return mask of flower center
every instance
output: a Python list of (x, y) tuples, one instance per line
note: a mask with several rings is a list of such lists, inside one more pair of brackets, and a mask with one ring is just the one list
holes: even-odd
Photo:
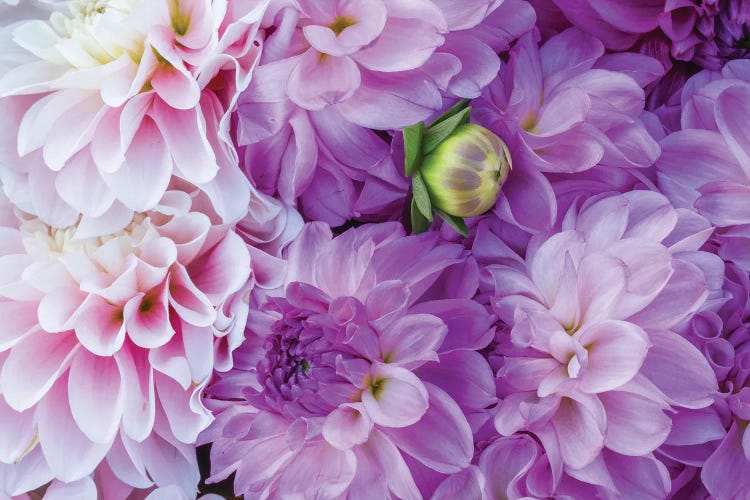
[[(124, 53), (129, 53), (135, 60), (139, 60), (139, 54), (142, 49), (142, 41), (138, 35), (130, 36), (123, 32), (126, 28), (125, 19), (142, 0), (73, 0), (68, 5), (69, 14), (54, 11), (49, 21), (61, 37), (77, 42), (83, 52), (76, 55), (66, 51), (62, 51), (63, 56), (75, 67), (86, 68), (114, 61)], [(106, 17), (106, 24), (102, 24)]]
[(347, 28), (356, 24), (356, 20), (349, 17), (343, 16), (338, 16), (328, 27), (338, 36)]
[(22, 234), (23, 244), (28, 254), (42, 260), (52, 259), (80, 252), (91, 257), (96, 256), (98, 249), (115, 239), (115, 244), (110, 243), (123, 257), (128, 254), (138, 255), (138, 246), (145, 238), (151, 225), (145, 214), (136, 214), (130, 224), (120, 231), (105, 236), (86, 238), (75, 238), (78, 224), (64, 228), (55, 228), (47, 225), (37, 218), (28, 219), (23, 221), (19, 228)]

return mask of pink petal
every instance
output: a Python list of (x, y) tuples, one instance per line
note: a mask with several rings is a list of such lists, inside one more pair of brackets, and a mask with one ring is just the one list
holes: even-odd
[(517, 436), (496, 440), (484, 450), (479, 458), (478, 466), (483, 473), (486, 481), (486, 490), (497, 495), (505, 495), (509, 498), (521, 495), (519, 486), (522, 487), (523, 477), (531, 468), (540, 452), (538, 446), (530, 436), (522, 434)]
[(170, 324), (168, 303), (169, 292), (166, 279), (162, 284), (145, 294), (140, 294), (129, 301), (124, 308), (124, 313), (128, 320), (126, 324), (128, 336), (136, 345), (149, 349), (164, 345), (174, 334), (174, 330)]
[[(441, 473), (449, 474), (457, 472), (469, 465), (473, 454), (473, 443), (471, 431), (465, 417), (456, 403), (442, 390), (431, 384), (426, 384), (429, 395), (429, 408), (421, 419), (414, 425), (402, 428), (391, 428), (384, 431), (403, 452), (415, 458), (430, 468)], [(435, 436), (440, 435), (440, 439), (424, 439), (423, 436)]]
[(214, 304), (218, 304), (224, 301), (228, 295), (240, 289), (246, 282), (250, 272), (250, 266), (249, 255), (244, 243), (238, 235), (233, 232), (229, 232), (226, 237), (222, 240), (207, 253), (190, 264), (187, 269), (193, 283)]
[(152, 209), (159, 201), (166, 190), (172, 173), (172, 162), (169, 152), (162, 136), (155, 122), (147, 116), (140, 124), (130, 144), (125, 153), (125, 164), (113, 173), (103, 174), (104, 180), (119, 200), (132, 210), (141, 212)]
[(193, 283), (184, 267), (180, 265), (174, 265), (170, 274), (169, 289), (169, 304), (180, 317), (183, 320), (195, 326), (202, 327), (210, 326), (216, 320), (216, 312), (206, 296)]
[(109, 449), (110, 444), (100, 444), (90, 441), (79, 429), (69, 409), (67, 383), (60, 381), (55, 385), (41, 402), (36, 413), (40, 444), (46, 460), (56, 477), (65, 482), (77, 481), (92, 473), (94, 469), (103, 459)]
[(694, 346), (676, 333), (665, 331), (654, 330), (649, 332), (649, 338), (653, 344), (648, 353), (641, 372), (646, 376), (669, 398), (677, 404), (684, 407), (696, 409), (706, 407), (713, 403), (718, 389), (715, 375), (705, 358)]
[(94, 443), (109, 444), (113, 441), (120, 426), (123, 408), (123, 398), (121, 377), (117, 364), (113, 358), (97, 356), (81, 350), (71, 363), (68, 384), (68, 394), (72, 416), (82, 433)]
[(7, 301), (2, 301), (0, 304), (0, 318), (3, 318), (3, 326), (0, 330), (0, 350), (4, 351), (10, 348), (27, 335), (38, 325), (37, 314), (37, 306), (35, 302)]
[[(422, 66), (433, 53), (435, 49), (443, 44), (444, 39), (437, 28), (433, 25), (420, 19), (402, 19), (389, 17), (381, 34), (372, 45), (356, 53), (353, 57), (357, 62), (369, 70), (383, 72), (394, 72), (411, 70)], [(413, 42), (405, 46), (403, 40), (408, 38)]]
[(390, 363), (396, 363), (423, 362), (429, 360), (438, 360), (435, 351), (441, 344), (447, 332), (447, 327), (440, 319), (431, 315), (411, 314), (398, 319), (385, 331), (381, 333), (380, 340), (383, 359)]
[[(390, 439), (376, 428), (373, 429), (367, 442), (355, 449), (357, 460), (357, 475), (351, 485), (349, 491), (351, 495), (356, 496), (368, 495), (373, 493), (373, 488), (380, 484), (383, 488), (391, 491), (396, 497), (406, 500), (418, 500), (421, 496), (412, 476), (412, 472), (407, 465), (401, 453)], [(386, 475), (384, 483), (381, 471)]]
[(750, 91), (746, 85), (737, 85), (728, 88), (721, 93), (716, 101), (715, 115), (717, 124), (730, 149), (745, 172), (746, 176), (750, 177), (750, 134), (747, 129), (747, 124), (744, 118), (750, 110)]
[(216, 156), (206, 135), (206, 124), (198, 109), (178, 110), (171, 108), (163, 101), (155, 100), (151, 116), (159, 129), (164, 139), (165, 144), (173, 159), (176, 171), (179, 176), (194, 184), (205, 183), (215, 178), (219, 169)]
[(0, 399), (0, 418), (4, 424), (0, 427), (0, 458), (2, 462), (7, 464), (20, 462), (25, 456), (31, 452), (37, 438), (33, 415), (33, 410), (27, 411), (22, 413), (14, 410), (7, 405), (4, 400)]
[(581, 389), (586, 392), (593, 393), (603, 392), (614, 389), (630, 381), (638, 372), (645, 359), (649, 346), (648, 336), (640, 327), (628, 322), (610, 320), (598, 323), (585, 327), (576, 334), (581, 344), (587, 346), (588, 354), (588, 365), (581, 378)]
[(361, 403), (352, 403), (350, 404), (342, 404), (326, 417), (323, 425), (322, 432), (324, 439), (335, 448), (342, 450), (346, 450), (363, 443), (367, 441), (373, 426), (373, 422), (364, 407)]
[(344, 451), (338, 450), (323, 442), (319, 444), (304, 447), (286, 466), (278, 480), (278, 492), (280, 497), (291, 498), (308, 495), (314, 498), (335, 498), (344, 493), (354, 477), (356, 469), (356, 458), (351, 450)]
[(75, 317), (87, 295), (77, 290), (62, 289), (45, 295), (39, 304), (38, 312), (39, 324), (45, 331), (52, 332), (61, 332), (70, 329), (73, 325)]
[(750, 208), (747, 201), (750, 196), (750, 185), (746, 185), (728, 182), (710, 182), (699, 189), (700, 196), (695, 202), (694, 206), (703, 215), (713, 223), (719, 226), (727, 226), (750, 223)]
[(428, 396), (426, 388), (419, 379), (410, 370), (390, 365), (374, 365), (372, 371), (370, 384), (362, 394), (362, 400), (365, 408), (375, 424), (387, 427), (408, 427), (421, 419), (428, 407)]
[(718, 498), (738, 498), (745, 494), (750, 486), (750, 462), (746, 459), (742, 446), (742, 435), (747, 432), (742, 430), (738, 422), (733, 421), (727, 435), (716, 450), (705, 463), (701, 473), (703, 483), (710, 494)]
[(170, 428), (177, 439), (185, 443), (195, 443), (199, 433), (205, 429), (213, 418), (200, 401), (201, 386), (193, 386), (185, 390), (175, 380), (158, 373), (155, 377), (155, 385), (159, 400), (169, 423)]
[(596, 406), (591, 407), (569, 398), (563, 398), (553, 420), (553, 424), (557, 435), (562, 459), (565, 464), (575, 469), (579, 469), (593, 462), (600, 453), (604, 445), (604, 437), (600, 428), (598, 415), (595, 414)]
[(484, 478), (481, 471), (475, 466), (469, 466), (469, 467), (457, 473), (447, 477), (443, 482), (441, 482), (431, 497), (432, 500), (451, 500), (457, 498), (483, 498)]
[(291, 73), (287, 85), (287, 89), (290, 99), (303, 108), (311, 110), (319, 110), (329, 106), (346, 100), (359, 88), (361, 81), (360, 73), (356, 63), (349, 56), (337, 57), (322, 55), (313, 49), (309, 50), (301, 55), (296, 66)]
[(135, 350), (128, 350), (120, 350), (115, 357), (121, 372), (124, 392), (122, 426), (125, 434), (135, 440), (142, 441), (151, 433), (154, 424), (156, 404), (155, 400), (154, 375), (146, 354)]
[(607, 428), (605, 436), (605, 445), (610, 449), (621, 454), (631, 456), (643, 456), (648, 454), (664, 442), (670, 431), (672, 425), (670, 417), (662, 410), (666, 409), (661, 403), (650, 400), (640, 395), (621, 391), (614, 391), (598, 395), (607, 413)]
[(99, 356), (110, 356), (121, 348), (125, 339), (125, 321), (123, 307), (115, 306), (97, 296), (91, 296), (84, 309), (76, 320), (75, 330), (77, 338), (86, 349)]
[(479, 353), (469, 350), (458, 350), (450, 353), (439, 354), (440, 361), (423, 364), (417, 371), (420, 379), (439, 386), (449, 394), (463, 409), (481, 409), (489, 407), (497, 402), (494, 374), (489, 366)]
[[(35, 332), (14, 346), (4, 364), (0, 376), (0, 387), (7, 403), (15, 410), (22, 411), (31, 407), (38, 402), (48, 392), (55, 382), (68, 367), (72, 359), (80, 347), (73, 332), (57, 334), (52, 334), (44, 332)], [(35, 370), (28, 370), (32, 365)]]

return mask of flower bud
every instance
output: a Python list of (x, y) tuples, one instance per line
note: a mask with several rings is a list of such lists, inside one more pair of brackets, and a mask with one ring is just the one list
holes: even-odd
[(510, 155), (506, 146), (500, 138), (485, 128), (474, 124), (462, 124), (458, 128), (424, 159), (420, 171), (428, 189), (433, 206), (450, 215), (461, 217), (471, 217), (479, 215), (490, 209), (496, 202), (502, 185), (507, 178), (512, 165)]

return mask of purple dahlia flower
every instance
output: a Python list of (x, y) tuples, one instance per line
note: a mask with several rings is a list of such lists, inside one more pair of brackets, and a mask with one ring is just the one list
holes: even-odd
[(523, 0), (506, 1), (472, 0), (457, 7), (456, 2), (426, 0), (404, 4), (393, 0), (323, 2), (308, 0), (295, 3), (272, 2), (263, 24), (265, 41), (261, 62), (247, 91), (239, 98), (237, 142), (244, 148), (245, 169), (251, 181), (263, 191), (276, 196), (289, 205), (297, 203), (307, 219), (322, 220), (336, 227), (350, 218), (381, 220), (400, 217), (408, 183), (392, 160), (389, 144), (370, 129), (386, 130), (397, 129), (431, 117), (459, 97), (475, 98), (495, 76), (501, 63), (497, 53), (508, 49), (510, 42), (534, 26), (534, 10)]
[(207, 405), (219, 411), (215, 425), (207, 431), (203, 441), (212, 441), (212, 480), (222, 480), (235, 471), (235, 492), (258, 498), (303, 495), (319, 498), (362, 497), (421, 498), (418, 472), (456, 473), (469, 465), (473, 452), (471, 420), (488, 418), (485, 409), (496, 402), (491, 369), (477, 350), (485, 347), (494, 335), (494, 317), (472, 299), (478, 284), (477, 265), (460, 245), (440, 244), (436, 233), (405, 237), (401, 226), (395, 223), (357, 227), (334, 239), (324, 223), (308, 224), (288, 250), (289, 267), (283, 294), (268, 301), (261, 311), (251, 313), (246, 342), (235, 354), (235, 369), (220, 377), (208, 391)]
[(673, 424), (669, 415), (674, 408), (702, 409), (712, 404), (717, 394), (717, 379), (702, 354), (675, 330), (709, 300), (720, 295), (723, 264), (716, 256), (698, 250), (713, 230), (706, 221), (688, 210), (675, 210), (661, 194), (647, 191), (634, 191), (623, 195), (595, 196), (570, 209), (562, 220), (562, 230), (550, 236), (536, 235), (531, 239), (524, 259), (508, 257), (507, 252), (498, 254), (497, 264), (489, 264), (483, 272), (482, 289), (491, 295), (493, 307), (510, 334), (499, 334), (489, 358), (498, 369), (498, 396), (502, 398), (494, 421), (497, 432), (506, 437), (529, 432), (537, 438), (547, 454), (551, 470), (550, 495), (565, 484), (565, 474), (593, 486), (601, 494), (631, 496), (615, 477), (625, 468), (634, 474), (646, 465), (660, 478), (667, 471), (652, 459), (652, 453), (667, 437)]
[(720, 72), (706, 71), (697, 74), (688, 81), (682, 93), (682, 130), (672, 133), (661, 142), (663, 153), (657, 164), (659, 187), (676, 206), (697, 210), (719, 229), (715, 236), (719, 253), (724, 259), (736, 262), (746, 270), (750, 270), (750, 172), (750, 138), (747, 133), (747, 117), (750, 112), (750, 60), (729, 62)]
[(571, 28), (553, 37), (539, 48), (533, 34), (525, 34), (511, 50), (509, 63), (502, 67), (498, 77), (474, 104), (476, 121), (499, 135), (510, 148), (514, 167), (505, 185), (499, 207), (504, 218), (532, 231), (549, 230), (556, 217), (556, 203), (550, 184), (542, 173), (578, 173), (599, 165), (626, 169), (649, 167), (658, 156), (660, 148), (639, 118), (643, 112), (645, 96), (642, 88), (662, 74), (662, 68), (656, 60), (640, 54), (604, 54), (604, 47), (598, 39), (577, 29)]

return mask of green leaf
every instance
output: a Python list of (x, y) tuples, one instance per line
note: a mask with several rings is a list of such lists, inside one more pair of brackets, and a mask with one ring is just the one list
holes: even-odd
[(420, 212), (426, 217), (429, 222), (433, 220), (432, 208), (428, 190), (420, 172), (416, 171), (412, 179), (413, 199)]
[(426, 155), (430, 153), (443, 141), (459, 126), (467, 122), (472, 108), (469, 107), (438, 123), (430, 125), (424, 136), (423, 145), (423, 154)]
[(417, 206), (415, 200), (412, 200), (411, 207), (411, 217), (412, 233), (417, 234), (422, 233), (428, 230), (430, 226), (430, 222), (421, 212)]
[(423, 122), (418, 123), (404, 128), (403, 132), (405, 155), (405, 173), (408, 178), (419, 166), (421, 162), (421, 154), (422, 142), (424, 134), (425, 126)]
[(465, 222), (462, 218), (450, 215), (442, 211), (436, 209), (436, 211), (444, 221), (448, 224), (455, 230), (464, 236), (468, 236), (468, 229)]
[(467, 108), (470, 101), (469, 99), (460, 99), (455, 105), (450, 108), (444, 113), (434, 121), (433, 121), (431, 125), (435, 125), (457, 114)]

